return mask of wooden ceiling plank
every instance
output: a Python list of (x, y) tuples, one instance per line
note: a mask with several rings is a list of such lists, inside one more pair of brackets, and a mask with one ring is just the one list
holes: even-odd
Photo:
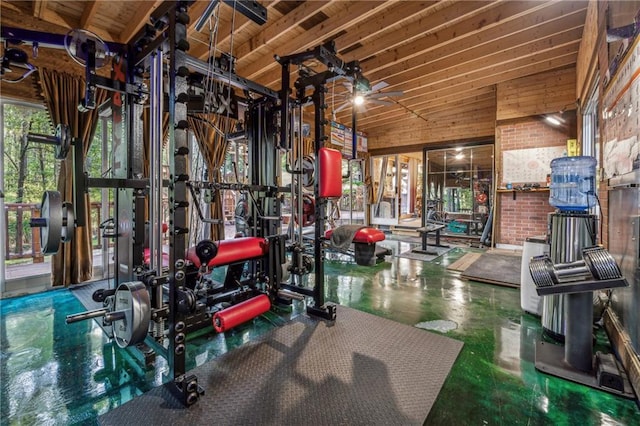
[[(492, 55), (482, 56), (475, 60), (452, 68), (442, 69), (429, 74), (424, 74), (413, 80), (415, 87), (421, 89), (410, 89), (405, 92), (404, 100), (411, 99), (415, 91), (422, 91), (426, 86), (443, 85), (452, 80), (456, 80), (462, 76), (466, 76), (467, 82), (471, 80), (471, 75), (486, 77), (496, 72), (500, 73), (504, 69), (508, 69), (515, 63), (549, 52), (561, 51), (567, 53), (572, 50), (577, 53), (577, 45), (581, 39), (575, 37), (575, 33), (580, 29), (575, 29), (560, 35), (538, 40), (531, 45), (526, 45), (507, 51), (498, 52)], [(465, 73), (465, 69), (474, 71)]]
[(117, 41), (121, 43), (128, 43), (133, 36), (148, 22), (151, 14), (162, 2), (162, 0), (156, 0), (152, 1), (144, 1), (138, 2), (138, 6), (126, 27), (120, 33)]
[(243, 67), (239, 70), (239, 74), (255, 81), (259, 81), (259, 76), (266, 74), (271, 70), (279, 66), (273, 58), (273, 55), (277, 54), (282, 56), (296, 53), (315, 46), (322, 40), (329, 38), (343, 30), (367, 20), (371, 16), (375, 14), (377, 10), (388, 6), (390, 2), (395, 2), (400, 0), (390, 0), (387, 2), (369, 2), (357, 1), (346, 4), (342, 12), (319, 24), (307, 31), (301, 36), (287, 41), (276, 46), (278, 47), (268, 46), (264, 55), (259, 59)]
[[(230, 50), (232, 26), (234, 37), (246, 31), (252, 32), (252, 28), (258, 25), (243, 15), (235, 11), (235, 18), (233, 8), (225, 5), (219, 5), (220, 9), (220, 18), (218, 30), (217, 49), (226, 52)], [(204, 44), (197, 45), (190, 49), (189, 54), (195, 57), (206, 59), (209, 53), (209, 42), (208, 27), (203, 28), (203, 33), (197, 33), (195, 30), (195, 24), (198, 20), (194, 18), (189, 36), (205, 40)], [(263, 5), (267, 10), (268, 22), (277, 20), (282, 16), (275, 7), (280, 0), (268, 3), (264, 1)], [(238, 54), (234, 45), (232, 54), (237, 58), (241, 58), (243, 56)], [(189, 13), (193, 16), (200, 16), (196, 15)]]
[(396, 120), (401, 118), (408, 113), (411, 115), (419, 115), (425, 117), (442, 112), (463, 107), (468, 104), (491, 101), (495, 102), (496, 97), (495, 93), (486, 93), (473, 96), (467, 95), (463, 98), (451, 99), (444, 103), (432, 103), (421, 105), (417, 105), (409, 111), (403, 108), (384, 114), (379, 114), (375, 117), (371, 116), (362, 117), (360, 114), (358, 117), (358, 122), (360, 126), (365, 126), (369, 127), (373, 125), (379, 125), (379, 123), (392, 123)]
[[(563, 3), (553, 3), (542, 8), (538, 7), (518, 18), (503, 21), (501, 25), (494, 26), (479, 33), (469, 34), (456, 38), (454, 43), (441, 44), (422, 50), (418, 47), (413, 49), (414, 52), (420, 50), (420, 55), (412, 55), (404, 50), (395, 52), (403, 59), (391, 63), (391, 57), (383, 58), (378, 57), (370, 61), (365, 62), (363, 66), (374, 79), (381, 73), (387, 78), (413, 68), (424, 66), (435, 60), (447, 57), (458, 57), (465, 52), (480, 49), (484, 45), (492, 43), (499, 48), (509, 41), (499, 42), (500, 40), (510, 38), (516, 34), (525, 32), (534, 36), (545, 30), (550, 33), (557, 32), (563, 29), (563, 24), (573, 28), (584, 25), (586, 9), (564, 5)], [(526, 43), (525, 36), (520, 35), (520, 43)], [(539, 26), (543, 28), (537, 31), (532, 30)], [(570, 2), (573, 6), (576, 3)]]
[[(531, 38), (529, 42), (524, 42), (519, 38), (511, 39), (518, 44), (511, 46), (502, 46), (505, 48), (498, 48), (498, 42), (489, 45), (477, 50), (471, 50), (454, 57), (446, 58), (424, 67), (414, 69), (386, 80), (390, 85), (384, 90), (392, 90), (400, 87), (404, 88), (405, 95), (429, 82), (444, 81), (465, 73), (468, 69), (481, 70), (494, 69), (502, 65), (507, 66), (515, 57), (520, 58), (544, 51), (549, 48), (562, 46), (569, 43), (579, 42), (583, 27), (577, 27), (566, 31), (541, 38)], [(535, 30), (531, 29), (524, 33), (529, 33)], [(525, 38), (529, 34), (521, 34)], [(429, 70), (437, 70), (430, 73)]]
[(33, 4), (33, 16), (39, 19), (43, 19), (45, 9), (46, 10), (47, 9), (46, 0), (35, 0)]
[[(386, 52), (395, 47), (405, 44), (414, 39), (426, 37), (425, 32), (425, 28), (435, 29), (450, 23), (454, 15), (459, 17), (456, 19), (461, 19), (469, 14), (477, 14), (478, 10), (482, 10), (493, 5), (492, 3), (484, 1), (480, 2), (476, 1), (464, 1), (453, 4), (453, 6), (442, 9), (437, 12), (421, 18), (399, 28), (394, 27), (388, 28), (384, 31), (376, 34), (373, 40), (364, 44), (360, 47), (343, 55), (341, 55), (345, 61), (356, 60), (362, 60), (373, 55), (377, 55)], [(262, 84), (269, 86), (274, 85), (280, 78), (279, 70), (274, 70), (271, 74), (262, 76), (258, 81)], [(337, 38), (336, 39), (338, 50), (345, 49)], [(410, 2), (401, 2), (398, 7), (403, 8)], [(368, 69), (363, 65), (364, 73), (368, 76)], [(442, 38), (437, 41), (442, 42)]]
[[(461, 76), (455, 81), (451, 81), (443, 85), (435, 85), (423, 88), (424, 92), (416, 97), (424, 96), (432, 93), (456, 91), (468, 87), (482, 87), (534, 74), (575, 64), (577, 56), (577, 49), (571, 49), (568, 53), (562, 49), (556, 49), (556, 51), (552, 51), (519, 61), (513, 63), (511, 68), (505, 69), (500, 73), (496, 72), (486, 77), (468, 80), (466, 76)], [(367, 128), (362, 127), (365, 132)]]
[[(390, 85), (384, 90), (403, 89), (406, 96), (402, 99), (407, 99), (406, 95), (420, 89), (424, 84), (445, 81), (464, 73), (467, 69), (482, 70), (493, 68), (502, 63), (508, 64), (515, 57), (522, 57), (543, 51), (551, 46), (559, 46), (579, 40), (582, 31), (580, 15), (573, 14), (565, 19), (565, 23), (559, 26), (557, 22), (550, 22), (540, 27), (533, 27), (519, 33), (516, 37), (499, 40), (484, 45), (477, 49), (472, 49), (455, 56), (448, 56), (441, 60), (437, 60), (424, 67), (416, 68), (392, 78), (385, 79)], [(560, 28), (569, 28), (574, 24), (574, 28), (542, 38), (537, 34), (541, 32), (545, 25), (549, 26), (549, 30), (554, 31)], [(440, 56), (438, 51), (434, 51), (434, 57)], [(515, 45), (506, 44), (512, 41)], [(428, 70), (437, 70), (432, 73)]]
[(42, 17), (39, 19), (52, 23), (57, 24), (67, 29), (74, 29), (79, 28), (79, 20), (71, 16), (65, 16), (61, 15), (55, 11), (45, 8), (42, 12)]
[(435, 6), (441, 4), (436, 1), (412, 1), (397, 3), (386, 9), (382, 10), (366, 22), (353, 28), (335, 40), (338, 51), (340, 52), (352, 46), (357, 43), (366, 43), (368, 39), (374, 36), (390, 30), (392, 26), (400, 27), (406, 25), (411, 25), (411, 21), (416, 20), (416, 15), (424, 15)]
[[(578, 41), (571, 46), (567, 46), (554, 49), (525, 58), (514, 60), (509, 67), (495, 67), (499, 70), (489, 73), (477, 71), (459, 77), (448, 82), (436, 83), (424, 87), (410, 99), (402, 101), (408, 108), (414, 109), (411, 99), (420, 100), (439, 94), (445, 94), (467, 89), (471, 87), (483, 87), (526, 76), (575, 64)], [(361, 128), (367, 132), (367, 128), (361, 120)]]
[(236, 51), (237, 57), (245, 61), (254, 55), (259, 53), (264, 47), (275, 42), (279, 39), (284, 39), (288, 35), (292, 28), (296, 28), (302, 20), (326, 9), (333, 2), (324, 0), (322, 1), (308, 1), (300, 5), (287, 14), (269, 24), (259, 33), (238, 47)]
[(94, 0), (85, 2), (84, 8), (82, 16), (80, 20), (80, 28), (86, 29), (90, 27), (95, 16), (99, 5), (98, 1)]
[[(443, 110), (449, 110), (468, 103), (477, 102), (489, 99), (495, 99), (496, 95), (495, 91), (485, 91), (481, 93), (474, 94), (478, 89), (474, 91), (456, 93), (450, 96), (436, 100), (431, 100), (415, 104), (410, 108), (413, 112), (421, 115), (428, 114)], [(412, 113), (401, 107), (389, 111), (378, 111), (374, 114), (369, 114), (369, 111), (358, 115), (358, 123), (363, 126), (384, 121), (391, 121), (403, 116), (407, 112)], [(346, 118), (350, 119), (350, 116)]]

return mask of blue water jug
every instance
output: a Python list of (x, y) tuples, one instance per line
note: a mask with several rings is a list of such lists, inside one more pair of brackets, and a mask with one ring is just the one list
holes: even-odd
[(596, 158), (589, 156), (574, 156), (557, 158), (551, 161), (551, 178), (549, 203), (560, 210), (567, 211), (584, 211), (595, 205), (596, 201), (595, 192), (595, 188)]

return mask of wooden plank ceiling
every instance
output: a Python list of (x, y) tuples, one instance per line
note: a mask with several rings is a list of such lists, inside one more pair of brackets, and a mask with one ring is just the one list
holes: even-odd
[[(427, 123), (438, 121), (452, 125), (451, 117), (482, 117), (495, 127), (496, 84), (535, 74), (574, 67), (586, 17), (587, 1), (483, 1), (453, 0), (431, 1), (345, 1), (339, 0), (287, 1), (259, 1), (267, 8), (268, 20), (263, 26), (255, 24), (226, 4), (218, 5), (217, 34), (212, 34), (213, 20), (198, 33), (194, 25), (209, 2), (199, 0), (190, 8), (191, 22), (188, 34), (191, 45), (190, 54), (206, 60), (210, 55), (209, 40), (216, 39), (216, 52), (229, 52), (237, 59), (236, 74), (279, 90), (280, 69), (273, 55), (287, 55), (333, 40), (341, 57), (347, 61), (359, 60), (365, 75), (374, 85), (383, 81), (386, 85), (382, 91), (403, 91), (403, 96), (383, 99), (392, 102), (387, 106), (366, 103), (358, 115), (358, 127), (371, 135), (389, 134), (389, 129), (402, 129), (405, 138), (411, 138), (411, 126), (422, 129), (411, 143), (429, 142)], [(70, 29), (84, 28), (109, 41), (127, 43), (141, 27), (161, 1), (78, 1), (39, 0), (35, 1), (5, 1), (1, 3), (1, 25), (64, 34)], [(328, 102), (329, 113), (344, 103), (348, 96), (347, 90), (340, 81), (329, 86)], [(63, 54), (45, 54), (38, 62), (51, 61), (58, 68), (75, 67), (77, 72), (82, 72), (79, 66), (61, 58)], [(350, 123), (351, 105), (336, 114), (339, 122)], [(9, 85), (3, 84), (3, 92), (12, 93)], [(475, 132), (486, 133), (484, 128)]]

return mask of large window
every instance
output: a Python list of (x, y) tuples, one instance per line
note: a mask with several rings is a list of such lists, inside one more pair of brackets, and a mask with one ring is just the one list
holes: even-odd
[[(39, 208), (44, 192), (56, 190), (60, 163), (55, 157), (55, 150), (52, 145), (32, 142), (28, 137), (29, 133), (48, 135), (54, 135), (54, 130), (47, 111), (39, 105), (14, 102), (1, 102), (2, 137), (1, 142), (3, 157), (0, 171), (3, 177), (0, 188), (3, 195), (0, 199), (0, 207), (3, 213), (3, 225), (0, 234), (1, 253), (3, 260), (0, 277), (3, 286), (0, 291), (6, 291), (5, 285), (8, 280), (16, 282), (18, 287), (24, 284), (27, 278), (39, 275), (50, 275), (50, 258), (42, 254), (40, 243), (40, 229), (29, 226), (31, 219), (40, 215)], [(110, 145), (110, 137), (111, 131), (110, 120), (101, 118), (85, 162), (85, 171), (93, 178), (107, 175), (112, 163)], [(109, 190), (89, 189), (92, 226), (92, 242), (95, 250), (106, 249), (99, 225), (107, 218), (112, 216)], [(98, 277), (109, 267), (98, 258), (94, 258), (94, 276)], [(104, 259), (109, 256), (105, 252)], [(43, 279), (43, 283), (49, 280)]]

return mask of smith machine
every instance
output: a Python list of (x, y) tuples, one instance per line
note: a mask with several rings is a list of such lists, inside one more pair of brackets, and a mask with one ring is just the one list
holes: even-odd
[[(115, 189), (114, 205), (115, 273), (113, 287), (97, 290), (92, 297), (104, 307), (67, 317), (67, 323), (101, 317), (104, 328), (121, 348), (139, 351), (150, 365), (157, 354), (167, 358), (171, 377), (168, 385), (185, 407), (194, 404), (204, 392), (194, 375), (188, 375), (185, 366), (186, 334), (208, 326), (220, 333), (270, 310), (272, 304), (290, 304), (292, 299), (304, 300), (308, 314), (334, 321), (335, 306), (324, 302), (323, 238), (328, 200), (342, 196), (341, 152), (325, 147), (325, 83), (337, 78), (362, 79), (358, 62), (345, 63), (337, 55), (332, 44), (277, 59), (282, 68), (282, 89), (277, 92), (236, 75), (232, 57), (224, 55), (205, 62), (189, 56), (187, 35), (189, 1), (164, 2), (129, 45), (110, 45), (85, 32), (76, 32), (61, 42), (60, 36), (3, 28), (3, 38), (67, 47), (67, 51), (86, 67), (86, 89), (80, 109), (96, 109), (96, 87), (111, 91), (114, 161), (110, 178), (91, 178), (85, 173), (81, 141), (72, 140), (67, 127), (59, 125), (55, 136), (32, 135), (32, 140), (55, 145), (58, 158), (65, 158), (73, 145), (74, 158), (75, 204), (62, 201), (59, 192), (47, 191), (42, 199), (42, 218), (32, 224), (41, 227), (42, 245), (48, 255), (57, 251), (60, 243), (72, 240), (74, 228), (84, 216), (84, 193), (89, 186)], [(195, 180), (190, 174), (187, 114), (201, 112), (214, 112), (237, 118), (240, 104), (244, 106), (244, 137), (247, 141), (250, 169), (248, 184)], [(218, 242), (206, 239), (189, 248), (189, 209), (197, 209), (204, 223), (217, 223), (204, 217), (198, 201), (203, 191), (221, 191), (230, 188), (248, 194), (247, 236)], [(305, 215), (300, 181), (304, 173), (302, 157), (302, 110), (312, 104), (314, 111), (313, 133), (316, 177), (313, 185), (315, 228), (314, 248), (303, 243), (302, 232), (280, 233), (282, 195), (292, 198), (292, 221)], [(170, 176), (162, 178), (162, 122), (166, 112), (169, 118)], [(149, 178), (143, 177), (144, 132), (141, 116), (144, 108), (150, 108)], [(168, 257), (163, 252), (161, 191), (169, 191)], [(281, 154), (289, 152), (289, 169), (296, 178), (290, 187), (279, 187)], [(111, 79), (100, 77), (95, 72), (96, 63), (114, 51)], [(260, 23), (267, 11), (254, 2), (239, 2), (253, 5), (238, 10)], [(228, 266), (223, 284), (209, 278), (212, 268)], [(311, 60), (325, 64), (325, 71), (311, 73), (304, 63)], [(290, 66), (298, 66), (299, 74), (291, 91)], [(145, 238), (150, 242), (145, 256)]]

